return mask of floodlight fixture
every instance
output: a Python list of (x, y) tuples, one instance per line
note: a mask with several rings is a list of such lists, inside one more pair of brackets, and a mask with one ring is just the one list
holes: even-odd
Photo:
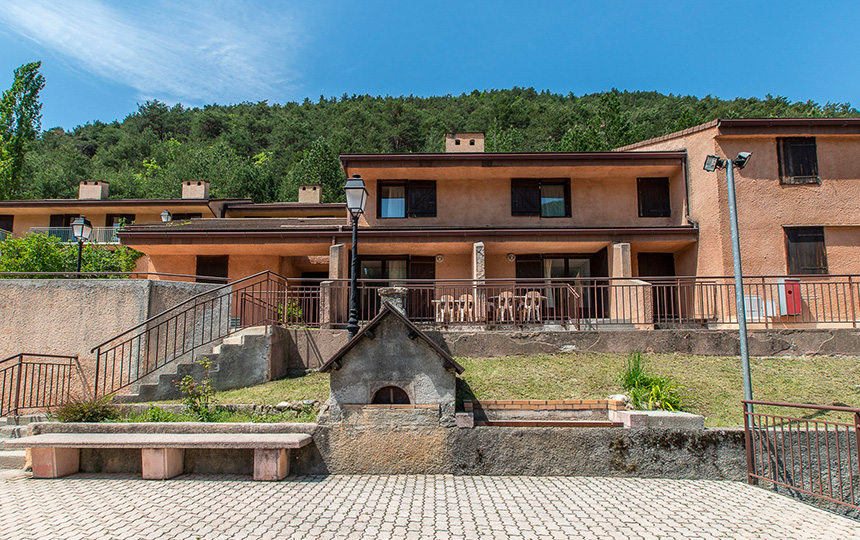
[(726, 161), (723, 159), (715, 155), (707, 155), (704, 165), (704, 170), (710, 172), (714, 172), (718, 168), (722, 168), (726, 166)]
[(737, 157), (734, 161), (734, 165), (739, 169), (743, 169), (747, 163), (751, 155), (751, 152), (740, 152)]
[(166, 223), (172, 221), (172, 216), (169, 210), (165, 209), (161, 214), (161, 218), (162, 222)]

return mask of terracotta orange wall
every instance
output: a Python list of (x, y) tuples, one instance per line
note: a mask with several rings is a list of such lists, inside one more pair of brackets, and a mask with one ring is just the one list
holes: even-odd
[[(784, 227), (797, 226), (860, 225), (860, 137), (816, 136), (816, 142), (821, 185), (780, 185), (776, 144), (776, 138), (727, 137), (718, 139), (719, 149), (724, 155), (735, 156), (740, 151), (754, 152), (749, 165), (735, 175), (742, 256), (745, 274), (777, 274), (787, 272)], [(836, 229), (825, 228), (825, 240), (831, 274), (839, 267), (850, 273), (860, 272), (854, 252), (860, 251), (860, 236), (841, 233)], [(842, 246), (831, 251), (829, 244), (838, 240)]]
[(825, 227), (824, 232), (829, 271), (832, 274), (855, 274), (860, 273), (860, 237), (860, 226), (854, 227)]
[[(482, 227), (640, 227), (678, 225), (684, 224), (685, 203), (682, 171), (680, 165), (616, 165), (565, 167), (445, 167), (426, 168), (418, 167), (391, 168), (349, 167), (349, 174), (360, 174), (367, 184), (369, 195), (364, 221), (374, 226), (449, 226)], [(571, 178), (571, 218), (547, 218), (511, 215), (511, 182), (512, 178)], [(437, 217), (377, 219), (377, 181), (385, 179), (435, 180), (437, 193)], [(637, 177), (669, 177), (672, 216), (668, 218), (638, 218)]]

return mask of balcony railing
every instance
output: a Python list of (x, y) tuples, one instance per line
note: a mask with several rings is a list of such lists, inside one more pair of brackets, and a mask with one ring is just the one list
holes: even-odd
[[(569, 329), (597, 329), (607, 327), (639, 329), (702, 328), (736, 328), (738, 323), (734, 283), (732, 277), (592, 278), (525, 280), (506, 279), (464, 280), (360, 280), (358, 286), (359, 321), (369, 321), (379, 312), (378, 288), (396, 286), (407, 288), (406, 314), (417, 324), (434, 327), (481, 326), (559, 326)], [(845, 275), (796, 277), (762, 276), (744, 278), (744, 297), (747, 322), (751, 329), (794, 328), (857, 328), (860, 311), (860, 277)], [(297, 295), (289, 305), (301, 307), (301, 325), (338, 327), (345, 324), (348, 317), (349, 283), (345, 280), (322, 280), (316, 285), (302, 279), (301, 286), (289, 288)]]
[(0, 229), (0, 241), (2, 241), (11, 236), (12, 234), (11, 232), (4, 229)]
[[(119, 239), (117, 235), (118, 228), (110, 227), (94, 227), (87, 243), (104, 244), (110, 244), (119, 243)], [(64, 242), (72, 243), (77, 241), (74, 236), (73, 231), (71, 227), (31, 227), (30, 233), (43, 234), (58, 238)]]

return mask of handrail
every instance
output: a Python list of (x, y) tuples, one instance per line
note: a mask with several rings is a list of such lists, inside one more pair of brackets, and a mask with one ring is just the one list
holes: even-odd
[(0, 365), (4, 362), (18, 358), (20, 356), (30, 356), (46, 358), (77, 358), (73, 355), (59, 355), (53, 354), (33, 353), (29, 353), (21, 352), (23, 353), (18, 353), (2, 360), (0, 360)]
[(811, 404), (805, 404), (782, 402), (775, 402), (755, 400), (742, 400), (742, 403), (747, 404), (767, 406), (773, 406), (795, 408), (815, 409), (825, 411), (860, 413), (860, 408), (839, 406), (830, 406)]
[(147, 325), (156, 319), (162, 316), (204, 296), (209, 296), (221, 290), (264, 275), (268, 275), (287, 280), (273, 272), (266, 270), (226, 284), (196, 295), (157, 314), (129, 329), (121, 333), (116, 335), (104, 342), (92, 348), (90, 352), (94, 352), (101, 347), (135, 330)]
[[(72, 387), (72, 371), (75, 367), (84, 387), (89, 393), (89, 385), (84, 376), (77, 355), (65, 355), (30, 353), (19, 353), (1, 361), (0, 364), (10, 361), (15, 361), (0, 368), (0, 417), (10, 413), (16, 417), (21, 409), (40, 409), (60, 405), (67, 401)], [(47, 359), (61, 359), (65, 362), (52, 362)]]

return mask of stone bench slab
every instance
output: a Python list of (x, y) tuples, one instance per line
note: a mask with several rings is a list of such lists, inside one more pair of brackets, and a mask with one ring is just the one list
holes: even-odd
[(246, 449), (250, 448), (273, 449), (297, 449), (312, 443), (312, 435), (292, 433), (284, 434), (263, 433), (255, 434), (233, 433), (168, 434), (138, 433), (53, 433), (28, 436), (3, 442), (4, 448), (44, 448), (48, 447), (65, 448), (194, 448), (217, 449)]
[(54, 433), (34, 435), (5, 442), (5, 448), (31, 448), (34, 478), (57, 478), (78, 472), (80, 465), (80, 448), (137, 448), (141, 450), (142, 478), (147, 479), (169, 479), (183, 473), (185, 449), (194, 448), (217, 449), (254, 449), (254, 480), (275, 481), (281, 480), (289, 474), (289, 452), (312, 443), (312, 435), (293, 433), (278, 434), (274, 433), (201, 433), (191, 434), (139, 433)]

